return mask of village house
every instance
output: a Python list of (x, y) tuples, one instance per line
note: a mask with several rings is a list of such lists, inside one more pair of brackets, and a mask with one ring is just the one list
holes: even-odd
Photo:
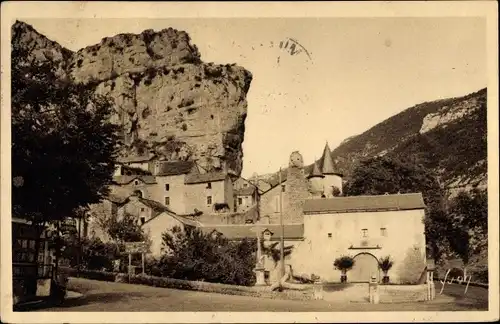
[(186, 227), (191, 227), (193, 228), (202, 225), (197, 221), (180, 216), (170, 211), (164, 211), (147, 220), (142, 226), (143, 231), (148, 237), (150, 241), (150, 255), (158, 259), (162, 255), (167, 252), (163, 243), (163, 233), (167, 232), (171, 232), (174, 227), (177, 226), (183, 231)]
[(211, 172), (209, 173), (192, 173), (187, 175), (185, 181), (185, 201), (184, 199), (185, 207), (184, 213), (190, 213), (200, 211), (207, 214), (212, 213), (230, 212), (234, 210), (234, 197), (232, 183), (230, 176), (226, 173), (222, 172)]
[(115, 175), (124, 175), (127, 169), (147, 171), (151, 175), (153, 166), (153, 162), (157, 155), (151, 153), (150, 154), (144, 155), (124, 157), (117, 158), (117, 163), (115, 169)]
[(257, 205), (260, 199), (262, 192), (256, 184), (253, 182), (258, 180), (248, 180), (244, 178), (240, 177), (233, 182), (233, 187), (235, 199), (234, 204), (235, 202), (234, 210), (237, 212), (245, 212), (251, 208)]

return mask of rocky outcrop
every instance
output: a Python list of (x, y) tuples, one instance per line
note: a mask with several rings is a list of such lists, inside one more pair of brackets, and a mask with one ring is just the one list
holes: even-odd
[(102, 39), (100, 43), (80, 50), (75, 53), (64, 48), (36, 32), (31, 26), (17, 21), (13, 28), (13, 43), (32, 48), (31, 56), (40, 61), (50, 61), (57, 65), (60, 74), (70, 76), (77, 82), (93, 87), (98, 94), (107, 95), (114, 103), (115, 113), (111, 120), (124, 126), (123, 132), (124, 144), (122, 155), (142, 155), (148, 151), (153, 152), (167, 160), (195, 160), (205, 169), (225, 170), (238, 176), (241, 172), (243, 155), (242, 149), (247, 111), (246, 96), (252, 80), (252, 73), (234, 64), (221, 65), (203, 63), (199, 52), (187, 33), (170, 28), (159, 31), (147, 30), (139, 34), (122, 34)]

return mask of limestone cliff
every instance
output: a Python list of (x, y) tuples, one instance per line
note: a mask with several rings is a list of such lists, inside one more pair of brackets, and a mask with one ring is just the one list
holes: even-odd
[(114, 101), (115, 113), (112, 120), (124, 126), (123, 135), (124, 140), (123, 155), (142, 155), (152, 151), (169, 160), (196, 160), (203, 168), (225, 170), (239, 176), (242, 168), (242, 149), (247, 111), (246, 95), (252, 80), (252, 73), (234, 64), (220, 65), (202, 62), (197, 47), (191, 43), (189, 35), (185, 32), (170, 28), (159, 31), (147, 30), (139, 34), (122, 34), (105, 38), (98, 44), (73, 52), (39, 34), (31, 26), (17, 21), (13, 27), (13, 43), (30, 49), (31, 59), (54, 62), (61, 76), (71, 76), (75, 81), (95, 88), (97, 93), (107, 95)]

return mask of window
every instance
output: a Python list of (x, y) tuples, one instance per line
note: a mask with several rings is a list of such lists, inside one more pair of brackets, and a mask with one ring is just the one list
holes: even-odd
[(210, 205), (212, 204), (212, 196), (207, 196), (207, 204)]
[(140, 220), (142, 226), (145, 222), (145, 217), (141, 217)]
[(137, 181), (136, 179), (134, 182), (135, 185), (138, 185), (139, 183), (138, 179)]
[(364, 237), (368, 237), (368, 229), (362, 229), (362, 236)]
[(141, 212), (144, 212), (145, 210), (145, 208), (141, 208)]
[(249, 184), (245, 183), (244, 182), (243, 187), (247, 188), (245, 187), (248, 187), (248, 185)]
[(387, 229), (385, 228), (380, 228), (380, 235), (386, 237), (387, 235)]
[(282, 185), (282, 192), (285, 192), (285, 185)]
[(328, 238), (332, 238), (332, 233), (328, 233)]
[(168, 205), (166, 206), (170, 205), (170, 198), (169, 197), (165, 197), (165, 205)]
[(165, 184), (165, 191), (169, 191), (169, 184)]
[(210, 181), (208, 184), (207, 182), (207, 187), (205, 188), (210, 189), (212, 188)]
[(238, 198), (238, 204), (241, 205), (242, 203), (242, 198)]
[(135, 190), (134, 193), (134, 195), (140, 198), (143, 198), (143, 192), (140, 190)]

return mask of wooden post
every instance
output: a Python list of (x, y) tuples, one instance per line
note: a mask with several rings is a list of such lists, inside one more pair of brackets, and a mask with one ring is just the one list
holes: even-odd
[(282, 193), (283, 191), (282, 176), (281, 167), (279, 171), (280, 195), (280, 226), (281, 230), (280, 237), (280, 261), (281, 265), (280, 278), (284, 276), (285, 274), (285, 270), (284, 251), (284, 231), (283, 210), (283, 201), (282, 203), (283, 197)]
[(129, 251), (129, 264), (128, 269), (129, 277), (128, 275), (129, 279), (129, 283), (130, 282), (131, 272), (132, 268), (131, 270), (132, 260), (132, 255)]
[(141, 253), (142, 261), (142, 273), (144, 276), (145, 272), (145, 260), (144, 253)]

